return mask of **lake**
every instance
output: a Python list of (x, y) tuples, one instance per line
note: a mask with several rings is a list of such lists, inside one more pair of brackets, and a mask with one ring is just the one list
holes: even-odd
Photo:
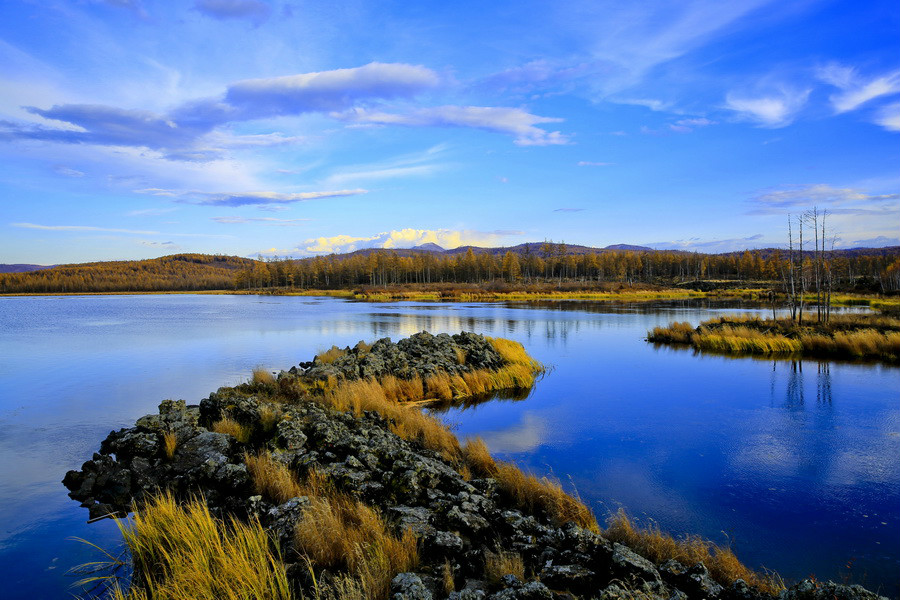
[(644, 341), (647, 329), (676, 320), (696, 323), (717, 314), (763, 310), (746, 307), (681, 302), (628, 305), (585, 303), (362, 303), (330, 298), (191, 295), (0, 298), (0, 568), (8, 599), (63, 598), (74, 592), (70, 567), (102, 558), (78, 536), (113, 551), (121, 546), (115, 524), (108, 520), (87, 525), (87, 511), (68, 498), (60, 479), (90, 457), (110, 430), (129, 426), (168, 397), (196, 403), (216, 388), (246, 380), (255, 366), (284, 370), (334, 344), (344, 346), (388, 336), (396, 340), (421, 330), (454, 333), (464, 330), (516, 339), (551, 369), (525, 400), (497, 400), (440, 413), (462, 438), (481, 435), (495, 455), (574, 487), (600, 518), (623, 506), (640, 521), (679, 534), (694, 533), (731, 546), (747, 565), (774, 569), (791, 581), (807, 576), (860, 583), (896, 598), (900, 588), (900, 368), (835, 362), (737, 359), (651, 345)]

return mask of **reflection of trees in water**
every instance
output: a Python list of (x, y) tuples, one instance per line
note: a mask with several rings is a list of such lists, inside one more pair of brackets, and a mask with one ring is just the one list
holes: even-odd
[[(785, 400), (783, 407), (789, 410), (802, 410), (805, 403), (805, 393), (802, 360), (789, 360)], [(832, 382), (830, 370), (831, 364), (826, 361), (816, 361), (816, 404), (831, 406), (832, 402)], [(772, 382), (770, 388), (773, 403), (775, 403), (775, 385), (779, 361), (773, 361)]]
[(600, 320), (549, 318), (514, 319), (499, 316), (495, 318), (480, 316), (442, 315), (391, 313), (374, 313), (369, 324), (372, 338), (377, 339), (383, 337), (405, 337), (424, 330), (433, 333), (443, 332), (454, 333), (469, 331), (504, 337), (511, 337), (531, 341), (541, 338), (545, 339), (551, 347), (560, 342), (564, 347), (568, 342), (570, 335), (585, 330), (594, 330), (602, 328), (605, 324)]

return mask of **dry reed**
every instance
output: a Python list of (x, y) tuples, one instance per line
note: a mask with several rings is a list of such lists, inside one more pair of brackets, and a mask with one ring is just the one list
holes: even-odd
[(178, 441), (175, 432), (169, 431), (163, 432), (163, 450), (166, 457), (169, 461), (173, 460), (175, 452), (177, 448)]

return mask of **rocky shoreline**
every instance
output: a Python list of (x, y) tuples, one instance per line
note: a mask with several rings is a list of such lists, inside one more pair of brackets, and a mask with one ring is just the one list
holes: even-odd
[[(263, 452), (301, 478), (315, 471), (341, 491), (376, 509), (398, 536), (409, 529), (417, 538), (419, 560), (415, 570), (392, 574), (389, 597), (393, 600), (457, 599), (520, 600), (555, 599), (668, 599), (769, 600), (772, 596), (741, 581), (715, 582), (704, 564), (681, 564), (671, 559), (658, 565), (588, 527), (564, 522), (541, 505), (524, 506), (496, 478), (464, 468), (420, 440), (397, 436), (395, 420), (373, 410), (340, 411), (314, 396), (286, 402), (282, 392), (298, 387), (315, 390), (320, 381), (325, 398), (336, 381), (356, 381), (391, 376), (407, 381), (447, 373), (458, 375), (503, 368), (507, 361), (489, 340), (474, 334), (432, 336), (423, 332), (395, 344), (388, 340), (341, 350), (336, 358), (302, 363), (273, 380), (220, 389), (196, 405), (166, 399), (157, 413), (139, 418), (134, 427), (112, 432), (80, 470), (69, 471), (62, 482), (95, 519), (108, 514), (123, 514), (164, 488), (182, 499), (201, 494), (215, 516), (258, 520), (277, 541), (289, 579), (298, 592), (310, 593), (325, 570), (314, 571), (296, 541), (312, 498), (303, 495), (280, 501), (261, 491), (248, 464), (248, 456)], [(881, 597), (860, 587), (818, 582), (810, 578), (780, 592), (783, 600), (876, 600)], [(487, 563), (498, 557), (515, 558), (516, 568), (488, 568)], [(231, 433), (215, 431), (226, 418), (240, 428)]]

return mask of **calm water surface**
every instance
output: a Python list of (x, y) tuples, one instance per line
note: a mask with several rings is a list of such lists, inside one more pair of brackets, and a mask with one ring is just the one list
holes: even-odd
[(526, 400), (495, 401), (442, 413), (462, 437), (481, 435), (493, 452), (539, 474), (553, 474), (578, 492), (601, 516), (622, 506), (642, 520), (652, 519), (674, 533), (696, 533), (733, 546), (745, 563), (775, 569), (791, 580), (809, 575), (863, 583), (897, 598), (900, 567), (900, 369), (872, 365), (732, 359), (652, 346), (643, 340), (648, 328), (674, 320), (698, 321), (733, 309), (681, 304), (616, 306), (578, 303), (536, 305), (390, 303), (368, 304), (325, 298), (176, 295), (0, 298), (0, 566), (5, 598), (66, 598), (74, 581), (67, 569), (98, 557), (88, 546), (68, 539), (76, 535), (113, 549), (120, 543), (114, 524), (108, 521), (86, 525), (87, 511), (68, 498), (59, 480), (91, 456), (110, 429), (128, 426), (167, 397), (195, 403), (219, 386), (242, 382), (254, 367), (287, 368), (327, 347), (388, 336), (397, 339), (422, 330), (454, 333), (464, 330), (519, 339), (536, 358), (554, 367)]

